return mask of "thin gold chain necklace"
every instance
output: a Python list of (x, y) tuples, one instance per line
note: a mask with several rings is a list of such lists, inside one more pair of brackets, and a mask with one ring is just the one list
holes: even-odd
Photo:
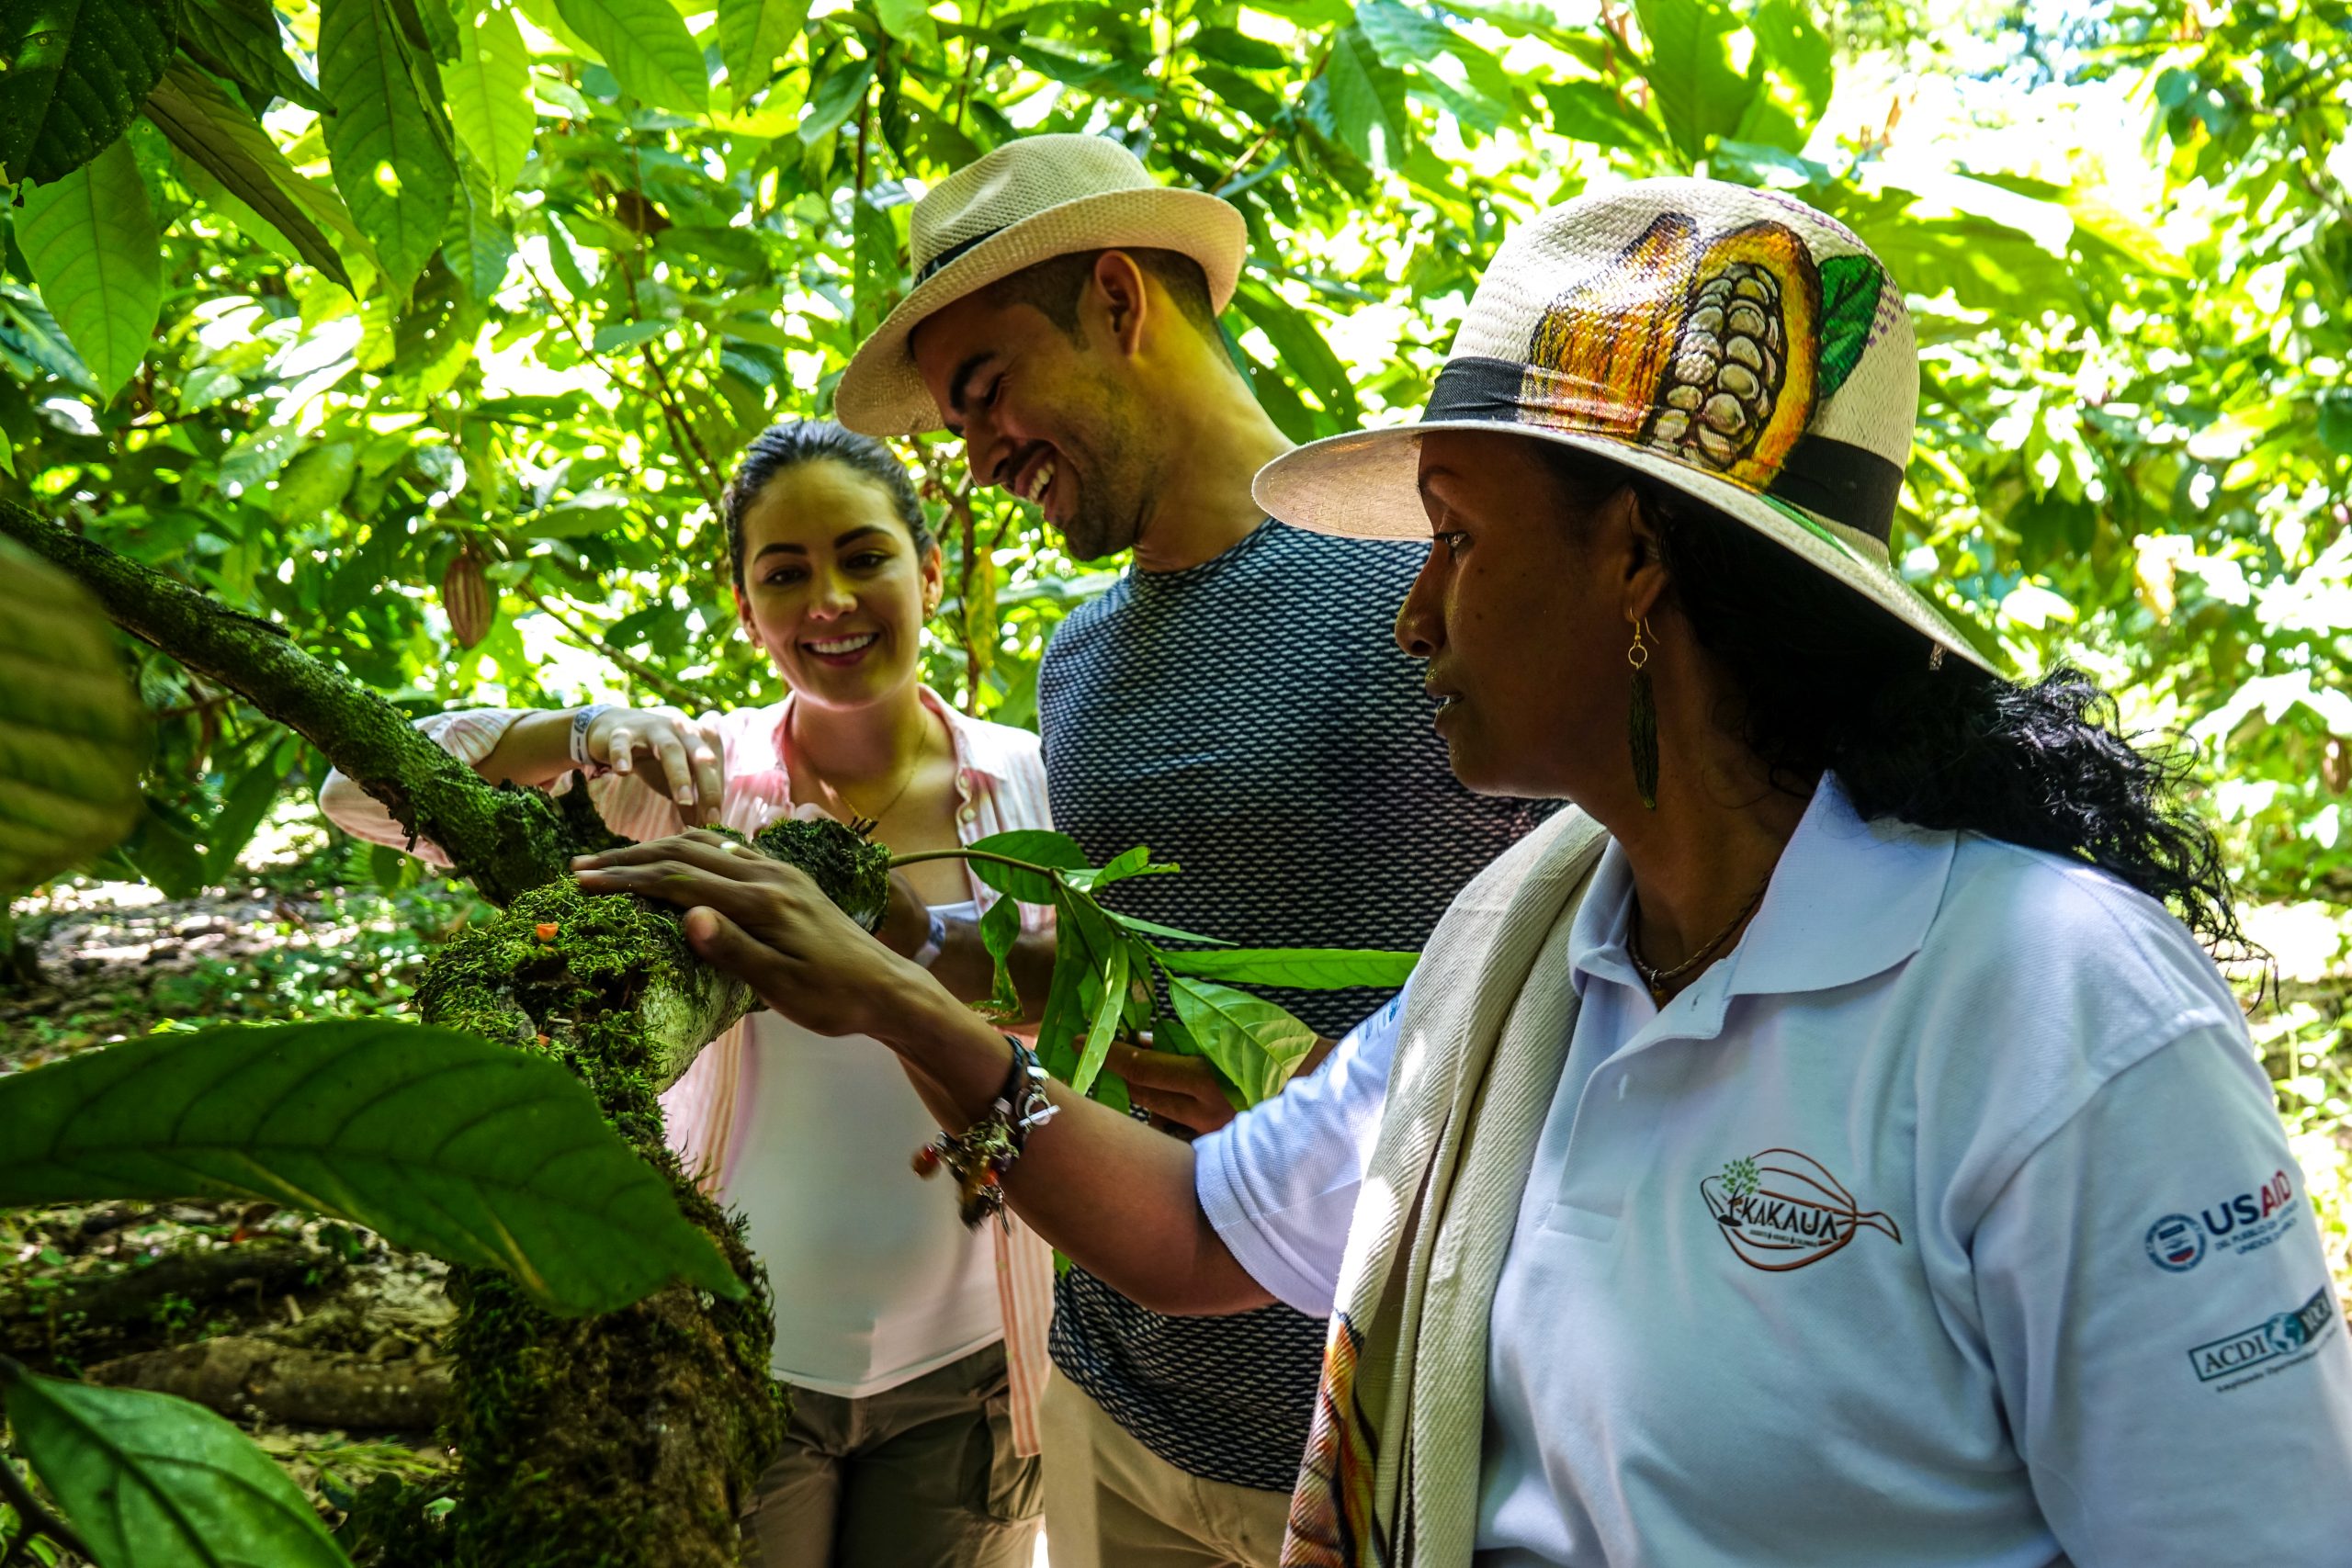
[(925, 729), (895, 790), (880, 810), (870, 813), (862, 812), (839, 787), (810, 764), (803, 764), (809, 776), (841, 810), (848, 814), (846, 820), (878, 824), (899, 802), (910, 789), (928, 750), (932, 727), (927, 723)]
[(1638, 897), (1634, 903), (1627, 943), (1627, 954), (1650, 992), (1655, 1003), (1662, 1008), (1670, 998), (1669, 986), (1708, 960), (1758, 908), (1771, 878), (1769, 871), (1738, 912), (1710, 940), (1676, 966), (1661, 969), (1651, 966), (1640, 951), (1640, 908)]

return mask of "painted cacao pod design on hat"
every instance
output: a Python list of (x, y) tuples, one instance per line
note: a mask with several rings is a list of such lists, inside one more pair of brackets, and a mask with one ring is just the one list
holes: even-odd
[(1521, 399), (1531, 422), (1620, 436), (1758, 491), (1768, 487), (1810, 423), (1816, 404), (1841, 385), (1866, 348), (1884, 276), (1866, 254), (1840, 255), (1817, 265), (1804, 238), (1786, 225), (1767, 219), (1702, 239), (1695, 220), (1681, 213), (1663, 213), (1600, 271), (1563, 291), (1546, 309), (1532, 338)]
[(1702, 1181), (1701, 1193), (1724, 1238), (1742, 1261), (1763, 1271), (1785, 1271), (1815, 1263), (1843, 1248), (1864, 1227), (1879, 1232), (1900, 1245), (1902, 1236), (1895, 1222), (1882, 1211), (1864, 1211), (1853, 1195), (1821, 1163), (1795, 1150), (1774, 1147), (1727, 1164), (1723, 1171)]
[(471, 649), (484, 639), (495, 623), (496, 603), (490, 592), (481, 560), (470, 544), (465, 547), (446, 570), (440, 587), (442, 604), (449, 621), (453, 636), (462, 649)]

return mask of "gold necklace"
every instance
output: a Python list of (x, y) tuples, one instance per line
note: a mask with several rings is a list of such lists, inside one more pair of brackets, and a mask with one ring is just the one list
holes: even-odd
[(854, 824), (867, 823), (865, 830), (870, 832), (905, 795), (919, 771), (928, 747), (931, 728), (927, 724), (924, 732), (893, 794), (880, 810), (870, 814), (860, 811), (841, 789), (812, 766), (805, 764), (810, 776), (846, 816), (844, 819)]
[(1640, 952), (1640, 904), (1637, 897), (1633, 908), (1627, 944), (1628, 955), (1659, 1008), (1669, 1000), (1671, 985), (1712, 956), (1758, 906), (1771, 878), (1769, 871), (1739, 911), (1711, 939), (1679, 964), (1662, 970), (1650, 965)]

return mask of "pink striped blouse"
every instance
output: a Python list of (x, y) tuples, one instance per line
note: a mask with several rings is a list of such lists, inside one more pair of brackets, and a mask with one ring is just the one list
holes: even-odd
[[(1036, 735), (964, 716), (925, 687), (922, 696), (949, 727), (957, 762), (957, 832), (964, 844), (1005, 830), (1050, 827), (1046, 780)], [(1049, 1366), (1046, 1348), (1054, 1279), (1050, 1248), (1015, 1217), (1008, 1229), (995, 1230), (998, 1289), (1011, 1384), (1011, 1416), (1016, 1450), (1025, 1456), (1038, 1452), (1037, 1403)], [(662, 1096), (670, 1141), (707, 1190), (721, 1191), (733, 1161), (738, 1102), (747, 1099), (758, 1055), (745, 1049), (746, 1024), (738, 1023), (709, 1043), (685, 1075)], [(704, 716), (721, 736), (726, 783), (719, 820), (747, 834), (791, 813), (793, 804), (784, 750), (791, 697), (777, 705)], [(600, 812), (613, 831), (635, 841), (683, 831), (676, 806), (638, 774), (606, 773), (587, 785)], [(482, 709), (435, 715), (417, 722), (421, 729), (458, 758), (472, 765), (490, 754), (523, 710)], [(321, 788), (321, 807), (338, 826), (364, 840), (404, 848), (406, 833), (358, 784), (335, 771)], [(1051, 923), (1051, 909), (1023, 907), (1023, 928), (1041, 930)], [(436, 846), (419, 840), (413, 852), (435, 866), (448, 863)], [(972, 896), (984, 910), (998, 896), (974, 877)]]

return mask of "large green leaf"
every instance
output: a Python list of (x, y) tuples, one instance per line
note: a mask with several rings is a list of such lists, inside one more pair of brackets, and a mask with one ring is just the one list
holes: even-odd
[(1374, 950), (1229, 948), (1199, 951), (1155, 948), (1152, 955), (1166, 970), (1204, 979), (1301, 989), (1335, 989), (1362, 987), (1392, 988), (1403, 986), (1420, 956), (1417, 953)]
[(623, 91), (650, 106), (698, 114), (708, 107), (708, 84), (703, 55), (676, 10), (664, 0), (555, 0), (561, 18), (604, 60)]
[(1245, 278), (1234, 300), (1245, 315), (1265, 333), (1279, 355), (1278, 372), (1312, 390), (1325, 410), (1336, 422), (1335, 429), (1351, 429), (1363, 422), (1363, 411), (1347, 369), (1328, 344), (1315, 321), (1256, 277)]
[(160, 1393), (15, 1373), (0, 1391), (17, 1447), (104, 1568), (345, 1568), (348, 1561), (324, 1529), (310, 1502), (273, 1460), (227, 1420), (187, 1400)]
[(1090, 1091), (1102, 1070), (1127, 1000), (1131, 946), (1125, 942), (1113, 945), (1102, 979), (1102, 991), (1087, 1036), (1069, 1080), (1072, 1091), (1083, 1095)]
[(481, 167), (499, 201), (515, 187), (533, 142), (537, 115), (529, 93), (529, 57), (512, 11), (485, 0), (458, 0), (454, 18), (457, 35), (457, 60), (442, 73), (450, 120), (458, 143)]
[(163, 285), (159, 238), (143, 182), (128, 141), (118, 140), (80, 169), (27, 191), (16, 233), (44, 300), (108, 400), (129, 381), (146, 354), (157, 322)]
[(1410, 136), (1402, 73), (1383, 62), (1360, 27), (1352, 23), (1334, 34), (1324, 73), (1329, 85), (1329, 104), (1336, 139), (1361, 161), (1390, 167), (1403, 160)]
[(1452, 31), (1437, 19), (1396, 0), (1359, 0), (1354, 9), (1355, 23), (1382, 62), (1399, 68), (1429, 62), (1448, 49)]
[(1645, 69), (1664, 124), (1676, 147), (1690, 161), (1704, 159), (1713, 140), (1735, 133), (1758, 85), (1732, 66), (1728, 39), (1742, 25), (1732, 12), (1703, 0), (1636, 0), (1636, 12), (1651, 51)]
[(403, 33), (388, 0), (321, 0), (319, 44), (321, 84), (338, 109), (322, 125), (337, 186), (359, 229), (369, 239), (396, 295), (404, 296), (442, 240), (458, 175), (437, 103), (428, 100), (418, 73), (427, 68)]
[(813, 145), (845, 123), (859, 106), (872, 79), (874, 68), (872, 59), (839, 58), (812, 84), (797, 134), (805, 143)]
[(270, 0), (185, 0), (180, 11), (181, 48), (209, 70), (266, 97), (278, 96), (323, 113), (334, 107), (306, 80), (286, 52), (276, 11)]
[(461, 178), (452, 208), (450, 226), (444, 241), (444, 259), (475, 301), (491, 301), (501, 287), (517, 248), (504, 220), (498, 216), (490, 178), (469, 155), (461, 159)]
[[(970, 852), (1001, 856), (1054, 870), (1080, 870), (1091, 867), (1087, 854), (1068, 836), (1042, 829), (1018, 829), (984, 837), (965, 847)], [(1051, 878), (1025, 869), (976, 857), (968, 863), (973, 874), (986, 885), (1023, 903), (1045, 905), (1056, 902), (1057, 889)]]
[(138, 780), (146, 760), (145, 711), (128, 683), (108, 627), (96, 603), (68, 576), (9, 542), (0, 539), (0, 571), (6, 572), (9, 592), (0, 594), (0, 907), (11, 897), (111, 846), (128, 831), (141, 807)]
[(146, 1037), (0, 1080), (0, 1206), (187, 1196), (255, 1197), (346, 1219), (452, 1262), (504, 1269), (546, 1309), (569, 1315), (611, 1310), (639, 1300), (676, 1278), (732, 1297), (743, 1289), (711, 1241), (682, 1217), (669, 1186), (611, 1132), (587, 1089), (550, 1059), (443, 1029), (366, 1020)]
[(175, 62), (145, 101), (143, 111), (188, 161), (269, 224), (305, 261), (355, 293), (362, 288), (346, 264), (345, 255), (372, 268), (373, 257), (346, 210), (334, 194), (302, 176), (248, 112), (238, 106), (205, 73), (184, 62)]
[(786, 54), (805, 26), (811, 0), (718, 0), (717, 17), (720, 51), (730, 88), (739, 107), (767, 83), (778, 62)]
[(171, 58), (177, 29), (175, 0), (10, 0), (0, 7), (0, 161), (6, 181), (54, 182), (82, 165), (121, 136)]
[(1237, 990), (1178, 975), (1170, 977), (1170, 996), (1178, 1016), (1197, 1048), (1233, 1081), (1251, 1105), (1276, 1095), (1318, 1040), (1311, 1028), (1277, 1005)]

